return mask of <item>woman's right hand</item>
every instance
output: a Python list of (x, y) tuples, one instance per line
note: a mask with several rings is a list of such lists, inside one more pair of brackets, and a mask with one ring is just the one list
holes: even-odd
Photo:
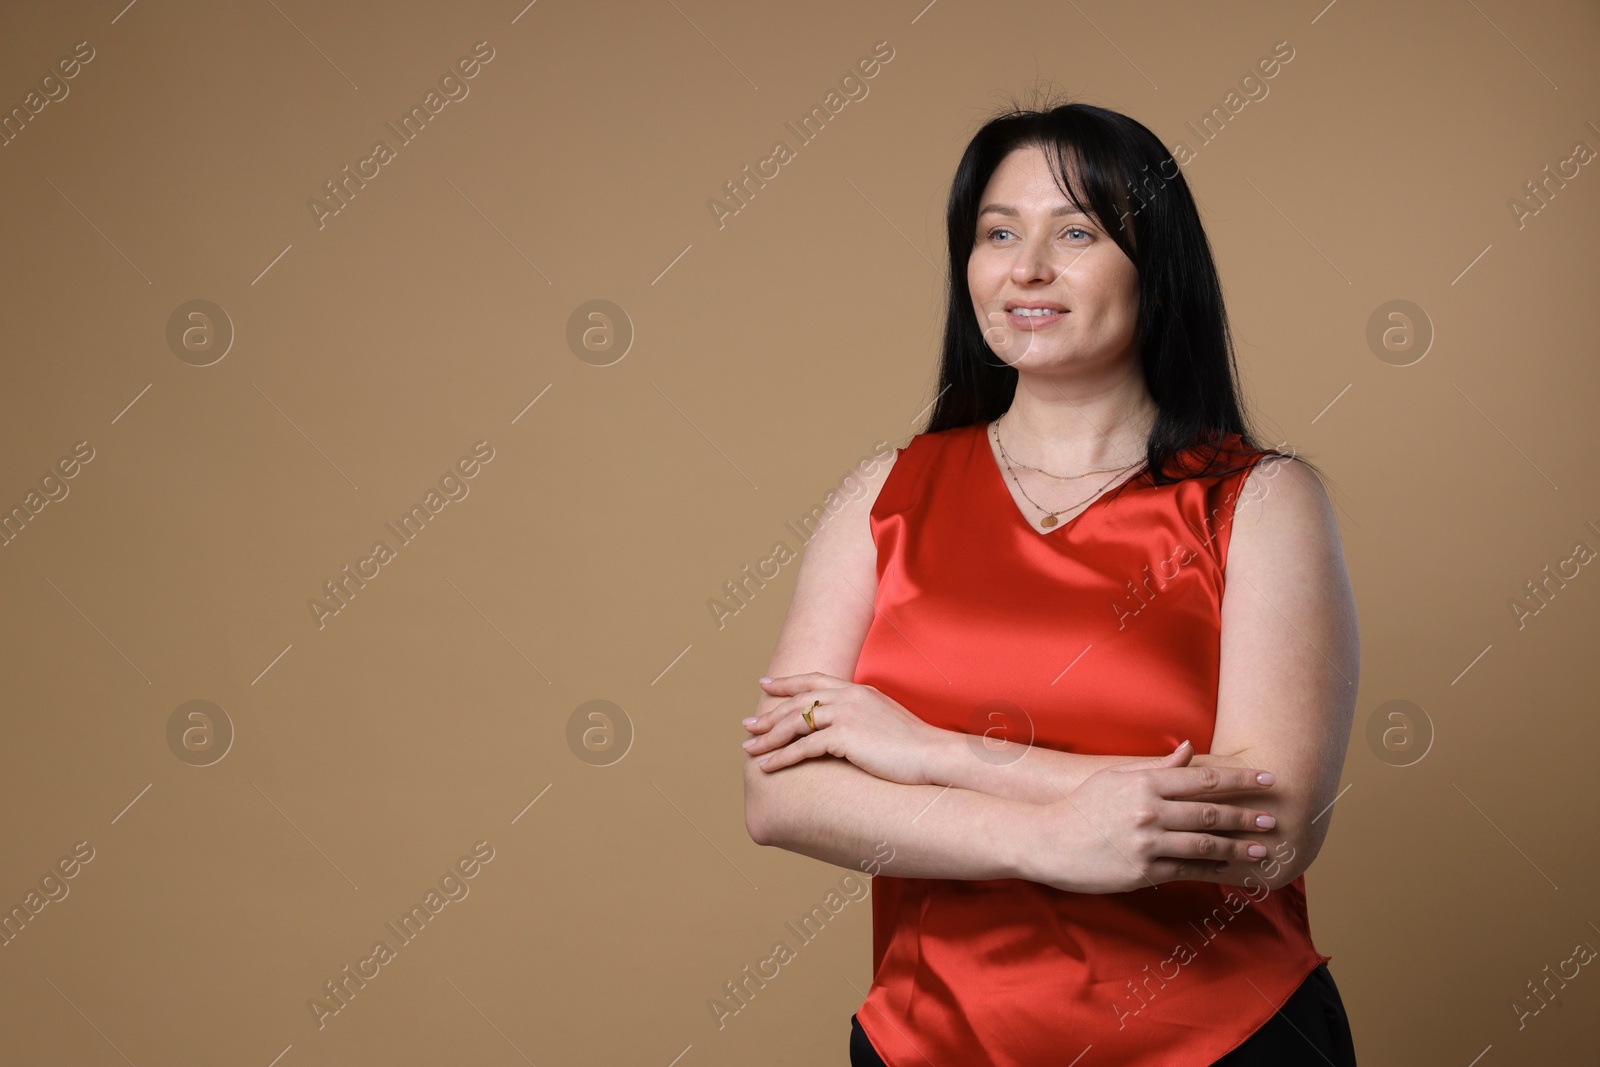
[[(1188, 765), (1194, 751), (1187, 743), (1169, 756), (1112, 765), (1092, 774), (1061, 800), (1039, 806), (1022, 864), (1024, 877), (1066, 891), (1090, 893), (1124, 892), (1214, 872), (1219, 861), (1256, 862), (1267, 853), (1259, 842), (1221, 835), (1218, 831), (1267, 831), (1273, 824), (1269, 812), (1245, 803), (1226, 803), (1212, 799), (1214, 795), (1265, 791), (1268, 787), (1257, 779), (1262, 769)], [(1267, 816), (1268, 826), (1257, 826), (1257, 817)], [(1261, 849), (1261, 856), (1250, 855), (1250, 848)]]

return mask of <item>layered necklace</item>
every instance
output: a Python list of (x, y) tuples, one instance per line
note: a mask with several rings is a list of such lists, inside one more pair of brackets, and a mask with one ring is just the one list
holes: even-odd
[[(1045, 515), (1039, 525), (1045, 528), (1051, 528), (1057, 525), (1059, 516), (1092, 500), (1116, 480), (1116, 476), (1137, 465), (1137, 461), (1114, 468), (1093, 469), (1072, 475), (1060, 475), (1014, 461), (1006, 451), (1000, 438), (999, 427), (1006, 415), (1002, 415), (991, 427), (991, 434), (1014, 483), (1025, 498)], [(1088, 496), (1067, 506), (1053, 511), (1045, 508), (1025, 492), (1016, 472), (1018, 468), (1037, 472), (1056, 479), (1069, 480), (1085, 477), (1092, 474), (1110, 473), (1114, 476)]]

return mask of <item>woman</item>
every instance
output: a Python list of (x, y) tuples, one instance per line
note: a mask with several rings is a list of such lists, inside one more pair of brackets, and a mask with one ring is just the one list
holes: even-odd
[(873, 985), (852, 1021), (851, 1064), (1138, 1065), (1145, 1067), (1356, 1062), (1340, 996), (1309, 932), (1303, 876), (1328, 831), (1356, 695), (1359, 655), (1354, 602), (1330, 505), (1309, 464), (1255, 445), (1241, 412), (1220, 286), (1196, 208), (1176, 163), (1145, 126), (1105, 108), (1069, 105), (1000, 115), (975, 135), (957, 170), (948, 204), (949, 302), (938, 395), (926, 429), (887, 459), (810, 540), (745, 747), (746, 824), (754, 840), (873, 874)]

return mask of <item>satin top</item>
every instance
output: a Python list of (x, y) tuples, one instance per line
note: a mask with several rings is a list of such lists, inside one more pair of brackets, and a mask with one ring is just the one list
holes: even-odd
[[(852, 680), (872, 685), (936, 727), (1076, 752), (1147, 757), (1169, 754), (1187, 737), (1197, 753), (1209, 753), (1217, 706), (1223, 578), (1234, 501), (1262, 452), (1245, 452), (1234, 434), (1213, 470), (1244, 469), (1156, 486), (1145, 469), (1095, 499), (1074, 517), (1041, 534), (1019, 510), (981, 423), (915, 437), (900, 449), (869, 515), (877, 556), (876, 610)], [(1029, 881), (894, 878), (892, 858), (872, 881), (873, 980), (857, 1018), (888, 1067), (1204, 1067), (1231, 1050), (1266, 1022), (1316, 966), (1333, 958), (1318, 952), (1310, 936), (1303, 876), (1279, 889), (1180, 880), (1115, 894), (1074, 894)]]

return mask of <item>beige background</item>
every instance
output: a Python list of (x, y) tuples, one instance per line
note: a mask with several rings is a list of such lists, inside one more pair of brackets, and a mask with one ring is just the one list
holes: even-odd
[[(0, 10), (0, 107), (18, 107), (82, 40), (94, 56), (0, 153), (4, 229), (0, 508), (38, 506), (41, 479), (82, 440), (94, 455), (0, 552), (5, 687), (0, 907), (17, 908), (79, 841), (94, 854), (0, 953), (0, 1059), (12, 1064), (844, 1064), (848, 1021), (870, 982), (870, 906), (855, 901), (721, 1029), (707, 1004), (837, 885), (845, 870), (749, 842), (743, 823), (739, 741), (793, 584), (793, 563), (719, 630), (708, 602), (780, 540), (878, 440), (904, 444), (930, 398), (942, 306), (943, 200), (962, 146), (993, 107), (1041, 85), (1132, 114), (1173, 146), (1282, 40), (1295, 56), (1185, 167), (1219, 258), (1248, 392), (1264, 430), (1328, 470), (1362, 617), (1363, 684), (1332, 835), (1307, 879), (1314, 935), (1342, 988), (1363, 1065), (1596, 1063), (1600, 974), (1588, 966), (1520, 1029), (1512, 1004), (1583, 943), (1600, 947), (1595, 780), (1598, 572), (1586, 565), (1521, 629), (1509, 602), (1545, 569), (1600, 545), (1594, 280), (1600, 173), (1588, 164), (1520, 227), (1507, 201), (1600, 135), (1595, 58), (1600, 18), (1593, 3), (992, 4), (730, 4), (704, 0), (596, 4), (131, 4), (116, 0)], [(882, 40), (895, 55), (825, 130), (719, 230), (707, 205)], [(320, 229), (309, 204), (480, 41), (494, 52), (453, 102)], [(481, 840), (494, 858), (321, 1029), (308, 1005)], [(320, 628), (307, 605), (482, 440), (494, 459)], [(568, 320), (596, 298), (619, 306), (634, 336), (623, 358), (597, 367), (568, 347)], [(235, 336), (220, 361), (167, 343), (169, 321), (197, 298), (221, 308)], [(1419, 306), (1427, 355), (1378, 358), (1367, 325), (1393, 299)], [(568, 723), (592, 699), (621, 708), (609, 767), (584, 762)], [(189, 700), (215, 703), (235, 735), (217, 761), (223, 720), (173, 746), (167, 724)], [(1423, 709), (1385, 748), (1366, 732), (1393, 699)]]

